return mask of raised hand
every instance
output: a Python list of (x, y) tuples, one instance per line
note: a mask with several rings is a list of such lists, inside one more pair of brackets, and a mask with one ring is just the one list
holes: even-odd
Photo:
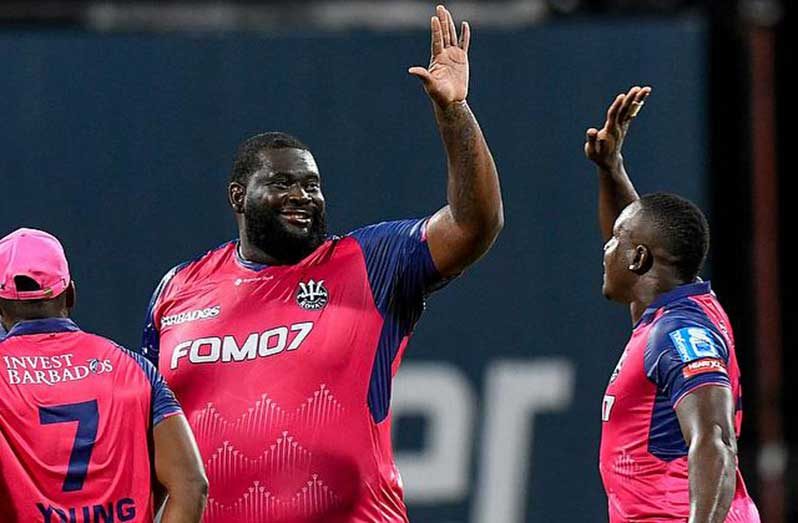
[(586, 141), (584, 147), (585, 155), (598, 166), (609, 171), (613, 171), (622, 165), (622, 146), (632, 120), (638, 115), (651, 91), (651, 87), (640, 87), (634, 86), (625, 94), (619, 94), (608, 109), (605, 123), (602, 129), (591, 128), (586, 131)]
[(416, 66), (409, 69), (409, 73), (421, 79), (428, 94), (439, 107), (444, 108), (453, 103), (464, 101), (468, 93), (469, 74), (468, 53), (470, 38), (470, 28), (467, 22), (462, 22), (460, 38), (458, 38), (454, 22), (450, 12), (443, 5), (438, 5), (436, 9), (436, 16), (431, 17), (431, 56), (430, 63), (427, 68)]

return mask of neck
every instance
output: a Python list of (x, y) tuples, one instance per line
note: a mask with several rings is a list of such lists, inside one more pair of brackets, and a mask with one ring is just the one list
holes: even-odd
[(238, 248), (238, 253), (241, 258), (247, 261), (261, 264), (274, 265), (281, 265), (288, 264), (284, 260), (279, 260), (248, 241), (245, 233), (241, 233)]
[(657, 297), (685, 283), (677, 278), (670, 274), (664, 275), (658, 275), (644, 276), (635, 286), (633, 290), (633, 299), (630, 305), (630, 309), (632, 318), (632, 323), (635, 324), (640, 320), (645, 311)]
[(4, 315), (1, 322), (6, 331), (10, 331), (15, 324), (26, 321), (49, 319), (56, 318), (60, 319), (69, 317), (67, 311), (56, 315), (51, 314), (35, 315), (29, 315), (24, 317)]

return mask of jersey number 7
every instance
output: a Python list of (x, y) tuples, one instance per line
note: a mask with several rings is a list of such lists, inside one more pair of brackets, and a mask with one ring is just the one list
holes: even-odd
[(99, 418), (97, 400), (86, 401), (86, 402), (54, 406), (39, 407), (39, 413), (40, 423), (44, 425), (48, 424), (65, 423), (77, 421), (78, 426), (69, 461), (67, 471), (62, 490), (66, 492), (81, 490), (83, 487), (96, 438)]

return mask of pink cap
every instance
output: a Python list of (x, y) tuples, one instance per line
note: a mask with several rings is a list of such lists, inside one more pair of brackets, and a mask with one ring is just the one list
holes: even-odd
[[(63, 248), (58, 239), (46, 232), (34, 229), (21, 228), (0, 239), (0, 298), (11, 300), (34, 300), (51, 299), (61, 294), (68, 286), (71, 280), (67, 261)], [(15, 278), (21, 276), (31, 278), (40, 288), (35, 290), (17, 291)]]

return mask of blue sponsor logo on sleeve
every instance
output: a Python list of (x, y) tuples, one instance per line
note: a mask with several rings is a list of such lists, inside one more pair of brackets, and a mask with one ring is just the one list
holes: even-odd
[(710, 331), (704, 328), (696, 327), (684, 328), (668, 333), (683, 362), (690, 362), (702, 358), (714, 357), (715, 358), (722, 358), (721, 349), (713, 335)]

